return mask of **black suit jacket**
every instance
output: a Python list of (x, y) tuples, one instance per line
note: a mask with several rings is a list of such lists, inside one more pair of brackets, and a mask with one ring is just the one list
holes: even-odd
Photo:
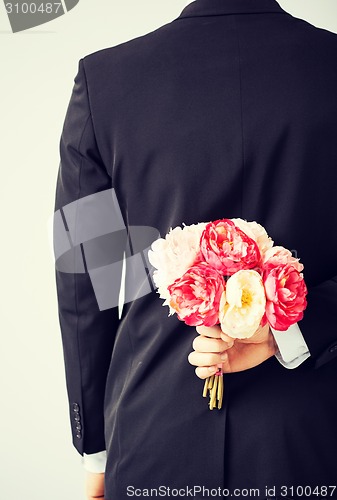
[[(274, 0), (197, 0), (186, 7), (177, 19), (143, 36), (81, 58), (62, 133), (55, 206), (59, 228), (63, 224), (75, 255), (76, 266), (69, 270), (56, 269), (57, 288), (73, 443), (80, 454), (107, 450), (106, 500), (127, 499), (127, 485), (139, 487), (202, 485), (211, 488), (260, 488), (262, 497), (265, 486), (320, 486), (337, 484), (336, 450), (337, 446), (337, 230), (337, 35), (290, 15)], [(90, 195), (114, 193), (119, 208), (110, 219), (122, 218), (121, 226), (112, 224), (111, 232), (135, 227), (156, 228), (162, 237), (171, 227), (223, 218), (239, 217), (260, 222), (277, 243), (296, 251), (305, 267), (305, 276), (309, 289), (307, 310), (300, 326), (312, 356), (295, 370), (284, 369), (274, 357), (254, 369), (225, 376), (225, 398), (223, 410), (210, 411), (201, 395), (203, 383), (186, 360), (196, 331), (171, 317), (154, 290), (126, 303), (120, 319), (117, 308), (97, 299), (109, 293), (109, 288), (97, 290), (86, 261), (85, 238), (76, 238), (76, 220), (90, 227), (88, 239), (93, 238), (101, 214), (92, 208)], [(120, 244), (114, 255), (113, 287), (118, 290), (122, 253)], [(77, 220), (70, 209), (78, 199), (83, 202)], [(109, 265), (103, 259), (97, 273), (108, 276)], [(127, 265), (127, 280), (136, 279)]]

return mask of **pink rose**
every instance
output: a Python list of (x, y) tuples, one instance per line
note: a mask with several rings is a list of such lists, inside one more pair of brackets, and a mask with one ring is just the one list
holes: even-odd
[(205, 261), (224, 275), (231, 275), (240, 270), (245, 269), (252, 269), (258, 265), (260, 260), (260, 252), (257, 244), (253, 239), (248, 236), (229, 219), (224, 219), (211, 222), (207, 225), (202, 234), (200, 243), (201, 251), (204, 257)]
[(267, 299), (266, 308), (266, 317), (270, 325), (277, 330), (286, 331), (290, 326), (303, 318), (303, 311), (305, 310), (307, 303), (306, 297), (307, 293), (307, 288), (303, 276), (293, 265), (287, 264), (273, 267), (270, 265), (263, 273), (263, 280)]
[(168, 288), (170, 295), (170, 307), (176, 311), (179, 319), (183, 321), (188, 325), (193, 326), (203, 325), (208, 326), (213, 326), (219, 322), (219, 309), (220, 299), (224, 289), (225, 283), (221, 275), (207, 264), (203, 262), (191, 267), (182, 277), (178, 279), (171, 285)]

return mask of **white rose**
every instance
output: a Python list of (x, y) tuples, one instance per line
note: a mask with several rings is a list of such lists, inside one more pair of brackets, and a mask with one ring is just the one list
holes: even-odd
[(240, 270), (229, 278), (226, 285), (226, 289), (221, 298), (219, 317), (221, 328), (226, 334), (234, 338), (247, 338), (252, 336), (259, 326), (262, 318), (265, 312), (266, 301), (265, 292), (261, 277), (259, 273), (253, 270)]
[[(153, 242), (148, 253), (149, 261), (156, 269), (153, 274), (153, 279), (161, 298), (167, 301), (170, 297), (167, 287), (184, 274), (194, 263), (200, 249), (200, 241), (201, 235), (207, 224), (208, 223), (200, 223), (188, 226), (172, 228), (165, 238), (161, 238)], [(163, 305), (169, 305), (166, 301)]]

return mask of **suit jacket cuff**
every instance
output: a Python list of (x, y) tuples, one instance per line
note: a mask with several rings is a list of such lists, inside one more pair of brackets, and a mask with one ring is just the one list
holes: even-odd
[(286, 331), (279, 331), (271, 328), (274, 337), (278, 347), (278, 351), (276, 352), (275, 356), (282, 365), (287, 368), (296, 368), (310, 356), (310, 352), (297, 323), (288, 328)]
[(83, 453), (83, 457), (81, 458), (84, 469), (90, 472), (96, 473), (100, 473), (105, 472), (107, 458), (106, 455), (106, 450), (95, 453), (91, 454), (89, 454)]

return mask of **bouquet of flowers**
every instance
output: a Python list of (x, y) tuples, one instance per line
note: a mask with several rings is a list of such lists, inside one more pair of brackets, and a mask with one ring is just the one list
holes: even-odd
[[(210, 327), (218, 324), (225, 333), (234, 338), (247, 338), (252, 336), (259, 326), (269, 325), (277, 330), (284, 331), (291, 325), (302, 319), (306, 304), (307, 288), (302, 274), (303, 266), (292, 254), (289, 250), (281, 246), (276, 246), (263, 227), (257, 223), (237, 218), (219, 220), (171, 229), (166, 236), (153, 242), (149, 251), (149, 260), (154, 267), (153, 280), (161, 297), (169, 308), (169, 315), (176, 314), (179, 319), (192, 326), (204, 325)], [(223, 374), (220, 367), (216, 374), (206, 378), (203, 395), (210, 396), (209, 408), (213, 409), (216, 405), (221, 409), (223, 394)]]

